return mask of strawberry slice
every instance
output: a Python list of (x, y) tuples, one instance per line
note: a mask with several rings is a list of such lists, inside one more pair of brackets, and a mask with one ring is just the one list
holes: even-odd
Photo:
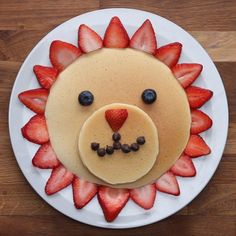
[(67, 170), (61, 165), (52, 170), (51, 175), (48, 180), (45, 187), (45, 191), (47, 195), (51, 195), (61, 190), (71, 184), (73, 180), (74, 176), (72, 173)]
[(36, 167), (43, 169), (49, 169), (54, 168), (60, 165), (60, 164), (59, 160), (58, 160), (56, 155), (52, 148), (51, 144), (49, 143), (45, 143), (47, 144), (43, 144), (38, 150), (32, 160), (32, 164)]
[(136, 49), (152, 54), (154, 54), (156, 50), (157, 46), (157, 44), (154, 30), (150, 20), (147, 19), (136, 32), (135, 32), (130, 41), (130, 47)]
[(129, 37), (123, 25), (120, 20), (117, 16), (116, 16), (112, 18), (105, 32), (104, 38), (103, 42), (105, 47), (112, 48), (124, 48), (128, 47), (129, 43)]
[(195, 158), (193, 157), (197, 157), (211, 153), (211, 149), (209, 147), (205, 142), (201, 136), (197, 135), (191, 135), (190, 137), (187, 145), (184, 152), (189, 156)]
[(164, 63), (170, 68), (171, 68), (176, 65), (180, 57), (182, 49), (182, 44), (178, 42), (174, 42), (163, 46), (157, 49), (155, 54), (154, 56)]
[(34, 89), (26, 91), (23, 92), (18, 95), (19, 100), (26, 106), (30, 109), (36, 113), (40, 114), (44, 114), (46, 104), (48, 96), (49, 95), (48, 90), (41, 88), (37, 89)]
[(86, 53), (97, 50), (97, 49), (102, 48), (103, 44), (102, 39), (97, 33), (86, 25), (85, 24), (81, 24), (83, 25), (80, 25), (78, 33), (78, 44), (81, 50)]
[(210, 117), (206, 114), (203, 112), (199, 110), (192, 110), (191, 113), (191, 117), (192, 121), (191, 126), (191, 134), (197, 134), (207, 130), (208, 129), (212, 126), (212, 121)]
[(82, 53), (79, 48), (69, 43), (57, 40), (56, 40), (52, 42), (50, 46), (50, 55), (49, 55), (52, 65), (60, 72), (63, 70), (81, 55)]
[(159, 178), (156, 182), (156, 186), (157, 190), (158, 190), (165, 193), (177, 196), (180, 194), (179, 186), (177, 180), (175, 176), (171, 171), (167, 171), (166, 173)]
[(129, 191), (126, 189), (119, 189), (111, 188), (104, 186), (100, 186), (98, 192), (98, 200), (100, 204), (103, 211), (105, 217), (108, 222), (110, 222), (114, 220), (115, 219), (126, 204), (129, 199)]
[(39, 65), (35, 65), (33, 68), (35, 74), (39, 83), (42, 87), (46, 89), (50, 89), (52, 85), (55, 81), (57, 79), (58, 71), (56, 68), (43, 66)]
[(196, 170), (194, 165), (190, 157), (186, 155), (182, 155), (175, 163), (171, 168), (171, 170), (173, 173), (175, 175), (183, 177), (192, 177), (196, 175)]
[(213, 92), (211, 90), (205, 89), (198, 87), (194, 86), (190, 86), (185, 90), (188, 98), (189, 103), (191, 108), (195, 108), (193, 109), (199, 108), (204, 104), (213, 96)]
[(172, 70), (173, 73), (176, 78), (177, 79), (178, 79), (183, 88), (185, 88), (192, 84), (197, 78), (200, 74), (202, 70), (203, 66), (200, 64), (190, 64), (184, 63), (186, 64), (178, 64), (173, 67)]
[(150, 184), (139, 188), (133, 189), (130, 190), (130, 196), (133, 201), (141, 207), (145, 209), (149, 209), (153, 207), (155, 201), (156, 193), (156, 189), (155, 184)]
[(105, 117), (111, 128), (114, 132), (116, 132), (121, 128), (128, 116), (128, 112), (127, 109), (110, 109), (105, 111)]
[(38, 144), (43, 144), (49, 141), (49, 136), (46, 123), (45, 117), (42, 115), (35, 115), (29, 120), (21, 130), (22, 132), (23, 137), (27, 139), (29, 141)]
[(75, 207), (79, 209), (83, 208), (96, 194), (98, 189), (96, 184), (94, 184), (82, 179), (80, 179), (77, 177), (75, 177), (72, 183), (73, 191), (73, 196)]

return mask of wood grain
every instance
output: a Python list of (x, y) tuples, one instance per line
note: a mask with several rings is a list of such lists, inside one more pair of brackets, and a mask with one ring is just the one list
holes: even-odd
[(223, 32), (215, 31), (190, 31), (190, 35), (191, 33), (201, 44), (207, 51), (211, 57), (215, 62), (228, 62), (235, 62), (236, 60), (236, 31), (221, 31)]
[[(0, 235), (73, 235), (77, 234), (86, 235), (182, 235), (219, 235), (236, 236), (236, 107), (236, 4), (235, 0), (227, 1), (211, 0), (201, 1), (185, 0), (181, 1), (173, 0), (147, 1), (143, 0), (135, 1), (119, 0), (115, 1), (107, 0), (100, 1), (96, 0), (80, 1), (70, 0), (66, 1), (26, 0), (0, 0), (0, 7), (0, 138)], [(110, 230), (93, 227), (74, 221), (58, 212), (46, 203), (31, 187), (20, 171), (11, 148), (8, 130), (8, 106), (12, 87), (17, 73), (23, 61), (27, 55), (40, 39), (56, 26), (70, 18), (89, 11), (109, 7), (127, 7), (150, 11), (173, 21), (189, 31), (204, 47), (215, 62), (224, 83), (228, 99), (230, 115), (230, 119), (228, 139), (220, 165), (207, 187), (186, 207), (176, 214), (158, 223), (139, 228), (124, 230)]]
[(102, 0), (100, 6), (101, 8), (116, 7), (135, 8), (148, 11), (164, 17), (176, 23), (187, 30), (206, 31), (236, 31), (236, 20), (235, 16), (236, 8), (234, 0), (220, 1), (222, 0), (208, 0), (204, 1), (192, 0), (180, 0), (182, 1), (174, 0), (157, 1), (155, 0), (146, 0), (148, 1), (140, 0), (135, 1), (129, 0), (121, 0), (117, 1), (109, 0)]
[[(120, 236), (127, 236), (134, 235), (138, 236), (149, 235), (168, 235), (179, 236), (177, 235), (186, 236), (195, 236), (199, 235), (204, 236), (214, 236), (218, 235), (221, 236), (225, 235), (230, 236), (235, 236), (235, 220), (230, 216), (211, 216), (206, 218), (205, 216), (176, 216), (168, 219), (168, 224), (164, 221), (162, 221), (157, 224), (153, 224), (140, 228), (121, 230), (104, 229), (90, 226), (76, 222), (62, 215), (58, 215), (56, 218), (49, 216), (36, 216), (32, 218), (31, 216), (11, 216), (11, 220), (6, 216), (0, 216), (0, 225), (3, 235), (16, 235), (15, 230), (17, 228), (17, 234), (26, 236), (29, 235), (42, 235), (42, 231), (47, 233), (45, 235), (55, 236), (60, 235), (78, 235), (79, 233), (84, 236), (96, 235), (111, 236), (109, 235)], [(215, 223), (217, 222), (222, 222), (219, 224)], [(226, 235), (222, 233), (226, 231)]]
[(11, 29), (15, 30), (20, 29), (36, 29), (34, 30), (43, 29), (47, 29), (52, 28), (61, 23), (77, 15), (90, 11), (98, 9), (99, 5), (99, 1), (97, 0), (76, 1), (72, 0), (68, 1), (58, 1), (36, 0), (26, 0), (22, 1), (14, 0), (1, 0), (0, 15), (0, 29), (7, 30)]

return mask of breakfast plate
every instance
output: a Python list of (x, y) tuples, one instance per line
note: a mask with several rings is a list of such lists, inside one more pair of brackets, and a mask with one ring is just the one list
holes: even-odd
[[(228, 109), (226, 96), (222, 81), (218, 72), (214, 64), (206, 52), (194, 38), (180, 27), (164, 18), (148, 12), (130, 9), (105, 9), (84, 14), (71, 19), (57, 27), (42, 39), (34, 48), (30, 53), (24, 62), (17, 76), (11, 95), (9, 110), (9, 128), (11, 141), (15, 156), (21, 170), (28, 181), (35, 190), (43, 199), (60, 212), (78, 221), (95, 226), (107, 228), (131, 228), (145, 225), (159, 221), (177, 212), (189, 203), (199, 194), (209, 181), (213, 175), (221, 159), (226, 140), (228, 128)], [(213, 127), (201, 135), (211, 148), (211, 154), (193, 160), (197, 173), (196, 177), (190, 178), (185, 178), (177, 177), (178, 182), (182, 193), (177, 197), (158, 192), (156, 197), (154, 206), (149, 210), (145, 210), (139, 207), (133, 201), (128, 202), (115, 221), (109, 223), (104, 219), (102, 210), (97, 201), (97, 197), (95, 197), (82, 209), (76, 209), (73, 202), (71, 185), (56, 194), (49, 197), (45, 192), (44, 187), (50, 175), (50, 170), (39, 170), (33, 166), (31, 160), (38, 148), (37, 144), (30, 143), (22, 137), (20, 130), (32, 116), (33, 112), (22, 106), (17, 96), (23, 91), (39, 87), (32, 70), (33, 66), (37, 64), (50, 66), (50, 61), (48, 55), (50, 45), (53, 40), (62, 40), (77, 45), (77, 38), (76, 36), (79, 25), (84, 24), (88, 25), (92, 28), (102, 37), (110, 20), (113, 16), (118, 16), (123, 23), (130, 37), (140, 25), (147, 19), (151, 21), (155, 31), (158, 44), (158, 47), (173, 42), (181, 42), (183, 46), (182, 52), (179, 63), (185, 62), (202, 64), (204, 69), (194, 85), (204, 88), (212, 90), (214, 95), (210, 101), (200, 108), (213, 119)]]

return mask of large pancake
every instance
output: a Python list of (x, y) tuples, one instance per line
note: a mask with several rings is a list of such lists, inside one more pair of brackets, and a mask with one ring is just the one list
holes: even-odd
[[(61, 73), (51, 89), (48, 99), (45, 112), (49, 134), (52, 146), (63, 165), (78, 176), (92, 182), (100, 184), (109, 185), (93, 175), (89, 171), (83, 164), (78, 153), (77, 142), (78, 133), (86, 119), (95, 111), (105, 105), (112, 103), (123, 103), (135, 105), (144, 110), (151, 118), (156, 125), (158, 130), (159, 140), (159, 156), (153, 167), (146, 175), (134, 182), (125, 184), (115, 185), (111, 185), (114, 187), (121, 187), (132, 188), (141, 186), (154, 181), (170, 168), (182, 153), (187, 143), (189, 137), (191, 120), (189, 105), (185, 92), (177, 81), (168, 67), (152, 56), (142, 52), (131, 49), (103, 49), (81, 56), (77, 60)], [(81, 106), (78, 102), (78, 94), (84, 90), (90, 90), (94, 96), (94, 102), (91, 106), (85, 107)], [(142, 91), (147, 88), (151, 88), (156, 90), (157, 94), (157, 101), (150, 105), (144, 104), (141, 98)]]

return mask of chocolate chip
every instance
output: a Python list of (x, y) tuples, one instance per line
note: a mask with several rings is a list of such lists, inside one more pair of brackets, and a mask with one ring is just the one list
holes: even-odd
[(129, 153), (131, 150), (130, 151), (130, 146), (128, 144), (124, 144), (121, 146), (121, 150), (125, 153)]
[(92, 143), (91, 144), (91, 149), (95, 151), (97, 151), (99, 147), (99, 143), (94, 142)]
[(121, 143), (119, 142), (114, 142), (113, 145), (113, 147), (115, 150), (119, 150), (121, 147)]
[(108, 146), (107, 144), (106, 149), (106, 153), (110, 155), (113, 154), (114, 150), (113, 146)]
[(136, 140), (139, 145), (143, 145), (145, 142), (145, 137), (143, 136), (141, 136), (136, 139)]
[(98, 156), (102, 157), (105, 156), (106, 152), (105, 148), (99, 148), (97, 151)]
[(139, 149), (139, 144), (135, 143), (132, 143), (131, 146), (130, 146), (132, 151), (138, 151)]
[(121, 135), (117, 132), (115, 133), (113, 133), (112, 138), (115, 142), (119, 141), (121, 139)]

